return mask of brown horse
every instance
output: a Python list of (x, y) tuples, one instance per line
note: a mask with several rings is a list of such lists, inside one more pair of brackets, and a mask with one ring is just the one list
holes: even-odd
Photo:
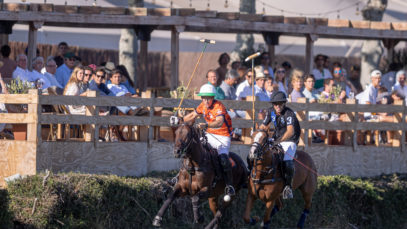
[[(222, 175), (219, 165), (217, 152), (206, 149), (206, 145), (202, 144), (201, 137), (204, 136), (198, 129), (188, 124), (182, 124), (175, 132), (175, 137), (174, 154), (176, 158), (183, 157), (183, 163), (179, 173), (179, 177), (177, 182), (174, 187), (173, 193), (170, 196), (164, 203), (155, 217), (152, 225), (157, 227), (161, 226), (162, 217), (169, 206), (176, 197), (190, 196), (192, 200), (194, 219), (194, 223), (203, 223), (203, 218), (199, 212), (199, 200), (208, 199), (210, 208), (213, 213), (214, 218), (206, 228), (216, 228), (221, 217), (224, 209), (229, 203), (223, 202), (222, 207), (218, 207), (218, 197), (224, 193), (225, 184), (223, 180), (218, 178)], [(233, 185), (237, 192), (240, 188), (247, 180), (247, 170), (242, 159), (230, 151), (229, 155), (234, 165), (232, 169), (233, 177)]]
[[(266, 203), (266, 210), (263, 218), (262, 229), (270, 228), (271, 218), (276, 213), (282, 208), (282, 201), (280, 195), (285, 185), (283, 173), (282, 162), (284, 151), (278, 146), (273, 145), (268, 140), (268, 135), (266, 131), (255, 131), (252, 136), (254, 139), (250, 150), (249, 157), (250, 162), (253, 166), (250, 174), (248, 195), (246, 203), (246, 207), (243, 220), (251, 225), (255, 225), (259, 218), (257, 217), (250, 217), (250, 213), (255, 199), (258, 198)], [(297, 225), (298, 228), (303, 228), (305, 220), (310, 211), (312, 198), (317, 186), (317, 176), (315, 164), (310, 156), (305, 152), (301, 151), (297, 151), (295, 161), (295, 172), (292, 189), (300, 189), (305, 203), (305, 207)]]

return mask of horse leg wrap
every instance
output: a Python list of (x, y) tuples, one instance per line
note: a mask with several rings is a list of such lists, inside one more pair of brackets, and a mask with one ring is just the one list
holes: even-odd
[(194, 221), (194, 223), (198, 224), (202, 223), (204, 219), (203, 215), (200, 214), (199, 207), (199, 203), (200, 199), (198, 195), (194, 195), (196, 196), (191, 197), (193, 209)]
[(270, 214), (270, 218), (274, 216), (279, 210), (278, 206), (276, 205), (275, 204), (274, 208), (273, 208), (271, 213)]
[(309, 214), (309, 210), (308, 209), (304, 209), (303, 212), (304, 213), (302, 213), (297, 225), (298, 228), (303, 228), (304, 226), (305, 221), (308, 214)]
[(261, 227), (263, 229), (270, 229), (271, 224), (271, 220), (270, 220), (266, 222), (262, 222)]

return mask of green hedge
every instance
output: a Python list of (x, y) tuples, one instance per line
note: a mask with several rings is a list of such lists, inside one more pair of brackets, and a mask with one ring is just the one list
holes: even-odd
[[(152, 219), (172, 189), (163, 180), (174, 175), (174, 171), (170, 173), (153, 173), (146, 177), (137, 178), (97, 175), (71, 174), (51, 174), (43, 187), (43, 180), (44, 174), (33, 176), (10, 183), (6, 190), (0, 190), (0, 228), (147, 228), (151, 228)], [(306, 223), (306, 228), (407, 228), (407, 175), (395, 174), (367, 179), (356, 179), (345, 176), (319, 176), (318, 189), (314, 196), (312, 209)], [(192, 206), (188, 197), (176, 200), (164, 217), (163, 228), (193, 228)], [(272, 221), (272, 227), (295, 227), (303, 208), (303, 203), (300, 192), (296, 191), (294, 200), (284, 201), (284, 209), (275, 216)], [(237, 228), (248, 227), (243, 223), (242, 216), (246, 198), (247, 190), (242, 190), (232, 205), (227, 211), (222, 222), (222, 228)], [(263, 216), (264, 206), (261, 202), (257, 201), (251, 215)], [(212, 218), (206, 201), (202, 205), (205, 216), (205, 224)]]

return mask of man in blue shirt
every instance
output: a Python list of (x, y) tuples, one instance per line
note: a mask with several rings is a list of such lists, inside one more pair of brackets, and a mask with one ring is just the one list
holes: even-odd
[(55, 75), (55, 76), (57, 80), (61, 86), (65, 87), (67, 83), (68, 82), (74, 67), (75, 62), (74, 53), (70, 52), (69, 52), (64, 55), (64, 64), (57, 68)]
[(104, 79), (106, 74), (104, 69), (103, 67), (99, 67), (94, 74), (92, 79), (89, 84), (89, 89), (91, 90), (98, 91), (102, 96), (111, 95), (111, 92), (103, 82)]

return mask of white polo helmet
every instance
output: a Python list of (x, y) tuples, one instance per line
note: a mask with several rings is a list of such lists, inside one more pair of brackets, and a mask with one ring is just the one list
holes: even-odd
[(216, 92), (216, 90), (214, 86), (208, 83), (209, 84), (206, 84), (202, 86), (201, 85), (200, 91), (198, 95), (199, 96), (215, 96)]

